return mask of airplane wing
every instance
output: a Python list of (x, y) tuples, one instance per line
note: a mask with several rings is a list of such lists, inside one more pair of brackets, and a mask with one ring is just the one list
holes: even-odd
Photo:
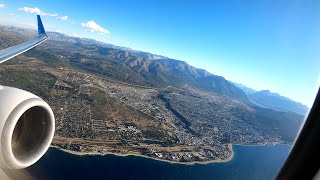
[[(49, 105), (41, 98), (33, 94), (23, 90), (12, 87), (2, 86), (0, 84), (0, 179), (7, 179), (1, 173), (5, 173), (11, 179), (33, 179), (33, 177), (24, 176), (20, 177), (18, 171), (7, 171), (13, 169), (20, 169), (28, 167), (35, 163), (43, 156), (50, 146), (54, 135), (55, 127), (55, 120), (53, 112)], [(38, 35), (33, 39), (18, 45), (6, 49), (0, 50), (0, 63), (4, 62), (32, 48), (46, 40), (48, 38), (40, 18), (40, 16), (37, 16), (38, 24)], [(29, 173), (21, 173), (21, 175), (27, 174)]]
[(45, 41), (48, 37), (43, 26), (41, 19), (39, 15), (37, 15), (38, 27), (38, 32), (37, 36), (33, 39), (18, 45), (14, 46), (4, 49), (0, 50), (0, 63), (2, 63), (24, 52), (29, 50), (34, 47)]

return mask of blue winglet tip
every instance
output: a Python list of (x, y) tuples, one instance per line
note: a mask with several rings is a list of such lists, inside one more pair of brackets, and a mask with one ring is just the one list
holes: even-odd
[(37, 15), (38, 27), (38, 35), (46, 35), (46, 33), (41, 19), (40, 15)]

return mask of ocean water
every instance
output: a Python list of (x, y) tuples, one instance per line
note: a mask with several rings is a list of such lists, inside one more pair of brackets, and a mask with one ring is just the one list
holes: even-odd
[(246, 146), (234, 145), (234, 156), (231, 161), (224, 163), (196, 164), (192, 165), (174, 164), (141, 157), (133, 156), (122, 157), (113, 155), (97, 156), (79, 156), (67, 153), (51, 147), (46, 154), (34, 165), (27, 169), (33, 176), (42, 179), (130, 179), (156, 179), (181, 179), (185, 180), (194, 179), (235, 179), (240, 180), (257, 179), (261, 180), (266, 179), (274, 179), (283, 164), (289, 153), (291, 146), (287, 145), (261, 146)]

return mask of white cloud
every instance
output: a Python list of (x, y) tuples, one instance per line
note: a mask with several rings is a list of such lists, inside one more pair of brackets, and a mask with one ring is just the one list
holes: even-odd
[(85, 28), (91, 32), (95, 32), (95, 31), (106, 34), (110, 34), (110, 32), (106, 29), (102, 28), (101, 26), (97, 24), (93, 21), (91, 21), (93, 20), (89, 21), (86, 23), (81, 23), (81, 26), (85, 27)]
[(59, 16), (61, 17), (57, 17), (56, 19), (65, 21), (68, 20), (68, 16)]
[(29, 7), (22, 7), (24, 8), (19, 8), (18, 10), (30, 13), (37, 14), (45, 16), (50, 16), (54, 17), (59, 15), (56, 13), (50, 13), (44, 12), (38, 8), (36, 7), (33, 8)]
[(5, 6), (5, 4), (0, 4), (0, 8), (4, 8)]
[(11, 16), (15, 16), (15, 14), (13, 13), (8, 14)]

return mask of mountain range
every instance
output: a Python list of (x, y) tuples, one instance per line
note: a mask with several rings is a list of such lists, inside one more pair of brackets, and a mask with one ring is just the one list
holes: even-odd
[[(149, 85), (158, 87), (168, 85), (189, 84), (205, 90), (211, 91), (221, 95), (227, 95), (239, 98), (243, 100), (249, 100), (258, 105), (278, 111), (290, 111), (304, 116), (308, 110), (308, 108), (300, 103), (291, 100), (276, 93), (272, 93), (268, 91), (257, 91), (244, 85), (237, 83), (231, 83), (223, 77), (211, 74), (205, 70), (196, 68), (182, 61), (171, 59), (167, 57), (144, 52), (100, 42), (96, 40), (70, 37), (59, 33), (51, 32), (53, 33), (49, 33), (51, 40), (60, 41), (67, 41), (72, 42), (81, 46), (90, 46), (92, 51), (97, 51), (106, 58), (111, 59), (116, 63), (121, 63), (129, 67), (127, 74), (133, 74), (137, 77), (134, 81)], [(78, 65), (92, 70), (105, 72), (110, 70), (111, 65), (107, 65), (106, 61), (99, 61), (99, 58), (93, 58), (80, 61), (73, 61), (78, 64)], [(102, 47), (95, 47), (98, 45)], [(130, 79), (126, 79), (127, 82)]]
[[(99, 42), (94, 40), (71, 37), (55, 32), (49, 34), (51, 40), (62, 42), (71, 42), (66, 49), (71, 48), (69, 47), (76, 48), (82, 47), (82, 53), (74, 52), (70, 52), (69, 57), (72, 53), (74, 55), (71, 59), (72, 63), (80, 67), (102, 74), (112, 76), (119, 80), (137, 84), (158, 87), (173, 85), (180, 85), (187, 84), (195, 86), (208, 91), (214, 92), (220, 95), (226, 95), (236, 97), (245, 100), (247, 100), (246, 94), (240, 89), (228, 81), (223, 77), (211, 74), (205, 70), (196, 68), (183, 61), (171, 59), (163, 56), (153, 54), (121, 47)], [(91, 50), (85, 55), (83, 55), (85, 50)], [(108, 62), (104, 60), (108, 58)], [(48, 41), (50, 44), (52, 41)], [(61, 44), (62, 47), (65, 44)], [(52, 51), (56, 51), (53, 48)]]
[(232, 83), (244, 91), (249, 99), (251, 101), (255, 104), (262, 107), (272, 109), (277, 111), (288, 112), (290, 111), (304, 116), (308, 112), (309, 108), (306, 106), (298, 102), (292, 100), (277, 93), (272, 92), (268, 90), (265, 90), (257, 91), (244, 85), (237, 83)]

